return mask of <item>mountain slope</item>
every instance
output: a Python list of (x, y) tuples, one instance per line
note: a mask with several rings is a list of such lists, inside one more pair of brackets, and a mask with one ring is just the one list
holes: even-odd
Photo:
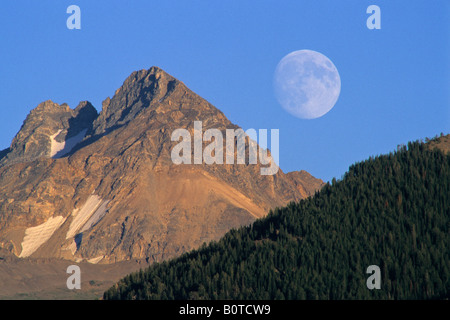
[[(104, 294), (104, 299), (419, 299), (450, 298), (450, 260), (448, 246), (448, 232), (450, 209), (450, 156), (415, 141), (394, 154), (380, 156), (352, 166), (342, 180), (327, 185), (313, 197), (274, 211), (266, 217), (258, 220), (250, 226), (229, 232), (222, 239), (170, 261), (157, 264), (126, 277)], [(365, 272), (370, 265), (378, 265), (381, 271), (381, 290), (369, 290), (365, 284), (369, 275)]]
[(60, 106), (50, 101), (41, 104), (30, 113), (9, 149), (1, 152), (0, 173), (0, 247), (20, 257), (43, 258), (59, 258), (96, 263), (108, 263), (136, 259), (146, 259), (150, 262), (163, 260), (200, 246), (204, 242), (218, 239), (230, 229), (249, 224), (256, 219), (267, 214), (268, 210), (303, 198), (324, 183), (314, 178), (315, 185), (304, 189), (310, 182), (303, 181), (301, 176), (288, 176), (280, 170), (273, 176), (260, 175), (261, 164), (223, 164), (175, 165), (171, 158), (171, 151), (178, 142), (171, 140), (172, 131), (182, 128), (192, 132), (194, 121), (202, 121), (204, 131), (212, 127), (221, 131), (240, 128), (228, 120), (222, 112), (187, 88), (184, 84), (157, 67), (147, 70), (133, 72), (111, 98), (105, 99), (101, 113), (92, 112), (93, 107), (86, 101), (74, 110), (65, 105)]

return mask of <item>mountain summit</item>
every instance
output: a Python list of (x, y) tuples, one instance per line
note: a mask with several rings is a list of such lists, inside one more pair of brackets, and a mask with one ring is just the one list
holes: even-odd
[(5, 156), (0, 159), (0, 166), (14, 163), (30, 161), (43, 157), (58, 157), (69, 151), (68, 146), (73, 146), (75, 141), (79, 142), (84, 138), (84, 134), (92, 127), (92, 123), (97, 117), (97, 110), (87, 101), (81, 102), (73, 111), (67, 104), (59, 105), (49, 100), (40, 104), (34, 109), (30, 113), (25, 120), (20, 130), (14, 138), (10, 148), (4, 151)]
[(47, 100), (31, 111), (9, 148), (0, 152), (0, 248), (20, 257), (64, 258), (75, 261), (88, 261), (92, 263), (110, 263), (134, 259), (146, 259), (150, 262), (164, 260), (198, 247), (203, 243), (218, 239), (230, 229), (249, 224), (257, 218), (265, 216), (269, 210), (306, 197), (323, 186), (323, 182), (304, 172), (285, 174), (280, 170), (273, 176), (261, 176), (260, 165), (238, 164), (220, 164), (176, 165), (171, 161), (171, 151), (177, 143), (171, 139), (172, 131), (182, 128), (192, 132), (194, 121), (202, 121), (203, 131), (212, 128), (222, 131), (239, 128), (228, 120), (222, 112), (186, 87), (183, 83), (156, 67), (133, 72), (111, 98), (106, 99), (99, 114), (89, 102), (82, 102), (75, 110)]

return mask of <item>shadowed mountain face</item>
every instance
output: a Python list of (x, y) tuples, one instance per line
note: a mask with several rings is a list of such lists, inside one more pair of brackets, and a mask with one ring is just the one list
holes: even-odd
[(0, 152), (0, 247), (20, 257), (49, 258), (64, 258), (69, 260), (108, 263), (133, 259), (146, 259), (150, 262), (171, 258), (211, 240), (217, 240), (229, 229), (245, 225), (267, 214), (269, 210), (306, 197), (323, 186), (323, 182), (304, 172), (285, 174), (280, 170), (274, 175), (260, 175), (261, 164), (185, 164), (177, 165), (172, 162), (171, 151), (178, 142), (171, 140), (172, 131), (181, 128), (193, 133), (194, 121), (202, 121), (203, 131), (212, 128), (218, 129), (225, 134), (225, 129), (238, 129), (219, 110), (191, 91), (181, 82), (156, 67), (133, 72), (111, 98), (105, 100), (99, 115), (89, 102), (82, 102), (74, 111), (66, 105), (58, 105), (50, 101), (42, 103), (30, 113), (9, 149)]

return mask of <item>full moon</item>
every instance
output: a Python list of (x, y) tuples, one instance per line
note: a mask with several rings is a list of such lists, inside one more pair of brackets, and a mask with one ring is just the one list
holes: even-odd
[(277, 65), (274, 76), (274, 88), (276, 97), (281, 106), (288, 112), (294, 116), (303, 119), (313, 119), (321, 117), (330, 111), (334, 106), (339, 96), (341, 87), (340, 77), (336, 67), (327, 57), (318, 52), (310, 50), (299, 50), (286, 55)]

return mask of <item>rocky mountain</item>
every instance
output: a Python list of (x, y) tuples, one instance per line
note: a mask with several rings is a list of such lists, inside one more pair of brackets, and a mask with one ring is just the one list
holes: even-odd
[[(202, 121), (202, 130), (217, 129), (225, 135), (227, 129), (239, 129), (219, 110), (189, 89), (181, 82), (157, 67), (147, 70), (133, 72), (111, 98), (106, 99), (99, 114), (89, 102), (82, 102), (74, 109), (48, 101), (39, 104), (28, 116), (9, 148), (0, 152), (0, 248), (22, 258), (58, 258), (95, 263), (110, 263), (135, 259), (146, 259), (150, 262), (165, 260), (197, 247), (203, 243), (218, 239), (229, 230), (252, 222), (277, 207), (305, 198), (321, 188), (324, 183), (305, 172), (284, 174), (281, 169), (274, 175), (261, 175), (262, 163), (251, 164), (247, 158), (244, 164), (174, 164), (170, 154), (179, 141), (172, 141), (171, 134), (178, 128), (194, 134), (194, 121)], [(254, 142), (246, 137), (245, 144), (247, 152)], [(234, 137), (237, 151), (239, 137)], [(203, 147), (211, 143), (203, 141)]]

